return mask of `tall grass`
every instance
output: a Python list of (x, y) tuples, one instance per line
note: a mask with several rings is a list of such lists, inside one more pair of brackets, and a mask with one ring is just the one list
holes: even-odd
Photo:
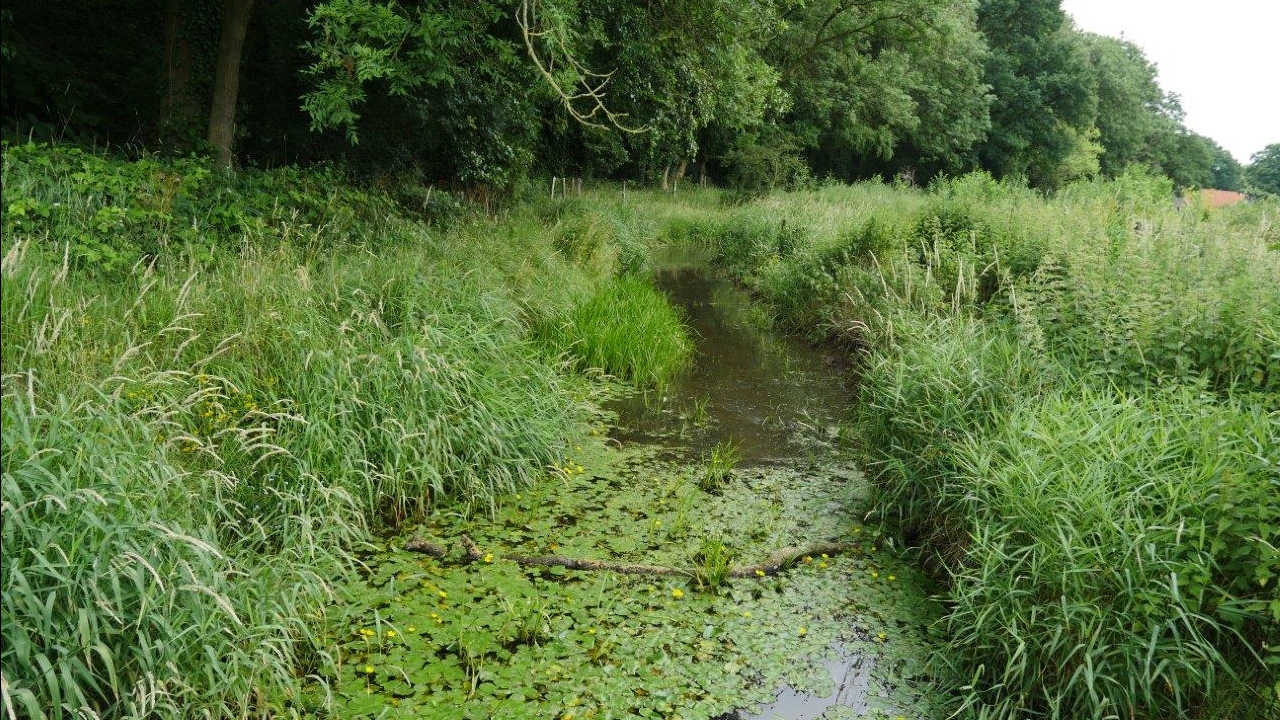
[(1223, 682), (1217, 675), (1232, 672), (1223, 655), (1241, 646), (1264, 656), (1267, 587), (1280, 565), (1280, 472), (1280, 420), (1257, 409), (1217, 403), (1191, 388), (1132, 395), (1084, 387), (1019, 402), (992, 432), (970, 434), (954, 453), (955, 474), (944, 490), (970, 532), (963, 560), (954, 565), (949, 651), (964, 668), (977, 668), (969, 703), (999, 717), (1177, 717)]
[[(432, 229), (403, 215), (385, 196), (356, 208), (364, 192), (343, 188), (315, 195), (326, 184), (300, 170), (232, 178), (202, 174), (198, 165), (150, 160), (136, 165), (58, 149), (26, 148), (5, 156), (2, 323), (3, 607), (0, 696), (6, 717), (277, 717), (290, 715), (302, 677), (331, 675), (325, 646), (315, 635), (332, 582), (352, 569), (352, 553), (377, 532), (393, 530), (441, 502), (483, 512), (497, 496), (541, 479), (586, 418), (562, 356), (547, 352), (533, 329), (566, 317), (583, 317), (567, 350), (571, 356), (609, 334), (645, 351), (684, 336), (662, 297), (638, 279), (613, 282), (615, 273), (638, 270), (644, 224), (632, 218), (608, 226), (592, 253), (576, 253), (562, 238), (584, 207), (549, 220), (536, 208)], [(174, 175), (193, 177), (192, 197), (147, 214), (156, 185)], [(595, 296), (625, 307), (608, 329), (592, 323)], [(108, 207), (127, 208), (121, 224), (98, 227), (93, 221)], [(638, 382), (657, 377), (656, 364), (626, 360)], [(246, 195), (211, 201), (199, 191), (220, 188)]]
[(570, 310), (563, 319), (551, 318), (542, 324), (541, 333), (544, 342), (554, 349), (571, 353), (581, 368), (596, 368), (642, 385), (662, 386), (677, 372), (687, 366), (694, 348), (678, 311), (649, 282), (631, 277), (622, 277), (604, 284), (584, 302)]
[(1280, 689), (1280, 604), (1273, 589), (1280, 578), (1280, 484), (1280, 271), (1274, 203), (1217, 212), (1174, 210), (1168, 182), (1132, 172), (1116, 180), (1074, 186), (1052, 199), (979, 175), (948, 180), (927, 192), (873, 186), (788, 194), (712, 214), (699, 234), (787, 327), (849, 345), (862, 359), (860, 428), (880, 510), (935, 568), (947, 587), (951, 640), (939, 657), (973, 682), (961, 692), (960, 716), (979, 718), (1056, 718), (1275, 717)]

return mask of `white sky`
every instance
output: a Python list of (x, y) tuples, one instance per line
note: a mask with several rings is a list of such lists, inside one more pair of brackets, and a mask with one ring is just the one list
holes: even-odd
[(1121, 38), (1140, 46), (1148, 59), (1158, 67), (1160, 87), (1181, 97), (1186, 127), (1219, 143), (1246, 165), (1251, 155), (1270, 143), (1280, 143), (1280, 0), (1062, 0), (1062, 7), (1081, 30)]

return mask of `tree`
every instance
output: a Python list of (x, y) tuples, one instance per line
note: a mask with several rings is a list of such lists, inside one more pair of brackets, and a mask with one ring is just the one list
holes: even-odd
[(1272, 194), (1280, 195), (1280, 143), (1273, 143), (1268, 145), (1262, 150), (1252, 155), (1250, 164), (1244, 172), (1250, 187)]
[(221, 32), (217, 51), (213, 93), (210, 111), (207, 139), (214, 150), (216, 162), (222, 166), (231, 166), (233, 157), (235, 120), (239, 90), (241, 59), (251, 12), (254, 0), (223, 0)]
[(1098, 141), (1103, 148), (1099, 160), (1102, 174), (1115, 177), (1131, 164), (1139, 164), (1154, 168), (1159, 168), (1159, 160), (1152, 151), (1154, 136), (1168, 128), (1168, 120), (1181, 121), (1182, 113), (1177, 97), (1165, 93), (1158, 84), (1156, 68), (1146, 58), (1142, 50), (1134, 44), (1114, 38), (1087, 33), (1081, 34), (1096, 89), (1097, 107), (1095, 124), (1099, 132)]
[(1219, 189), (1237, 191), (1242, 190), (1244, 186), (1244, 170), (1240, 163), (1224, 148), (1214, 141), (1209, 140), (1209, 147), (1212, 157), (1212, 182), (1211, 187)]
[(794, 144), (805, 148), (815, 171), (848, 179), (895, 172), (900, 166), (927, 163), (935, 169), (955, 169), (968, 162), (970, 150), (988, 128), (988, 98), (981, 76), (984, 47), (974, 25), (973, 5), (967, 1), (931, 0), (821, 0), (795, 7), (786, 18), (785, 28), (769, 46), (769, 58), (781, 74), (781, 86), (794, 102), (778, 123), (795, 137)]
[(985, 78), (995, 97), (991, 111), (992, 127), (980, 152), (982, 164), (998, 176), (1024, 176), (1037, 185), (1048, 186), (1061, 174), (1056, 166), (1080, 150), (1081, 138), (1088, 136), (1096, 113), (1096, 98), (1084, 44), (1067, 23), (1058, 0), (981, 0), (978, 9), (978, 25), (991, 48), (985, 66)]

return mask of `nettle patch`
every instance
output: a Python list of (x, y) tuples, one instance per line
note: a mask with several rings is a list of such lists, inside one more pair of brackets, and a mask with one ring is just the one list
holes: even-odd
[[(740, 468), (716, 496), (697, 488), (705, 468), (655, 456), (656, 451), (620, 454), (597, 445), (565, 461), (533, 491), (513, 496), (490, 517), (461, 520), (442, 512), (417, 529), (447, 551), (438, 559), (390, 548), (367, 557), (368, 576), (348, 588), (329, 613), (331, 641), (337, 648), (329, 695), (317, 688), (305, 710), (319, 717), (490, 718), (709, 718), (768, 704), (783, 685), (821, 697), (835, 694), (825, 662), (857, 654), (869, 671), (862, 695), (827, 709), (826, 717), (939, 717), (940, 687), (925, 668), (939, 611), (921, 592), (922, 579), (904, 560), (877, 548), (876, 532), (848, 513), (861, 478), (848, 468), (824, 464)], [(805, 556), (777, 575), (733, 579), (709, 572), (726, 564), (758, 562), (775, 549), (819, 540), (855, 542), (859, 549), (837, 556)], [(514, 553), (540, 553), (687, 568), (688, 572), (667, 577), (524, 566), (503, 557)], [(460, 538), (471, 537), (483, 553), (467, 562)]]

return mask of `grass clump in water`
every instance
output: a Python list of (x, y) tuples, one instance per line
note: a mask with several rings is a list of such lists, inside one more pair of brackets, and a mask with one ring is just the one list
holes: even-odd
[(678, 310), (672, 306), (665, 296), (644, 279), (629, 276), (608, 280), (584, 302), (568, 310), (559, 322), (544, 322), (540, 328), (543, 341), (557, 351), (567, 352), (580, 369), (598, 369), (641, 386), (661, 387), (677, 373), (687, 367), (692, 355), (693, 345)]
[(703, 457), (703, 465), (702, 472), (698, 479), (698, 487), (705, 492), (716, 494), (722, 492), (733, 476), (733, 472), (741, 460), (741, 445), (731, 440), (717, 442)]

